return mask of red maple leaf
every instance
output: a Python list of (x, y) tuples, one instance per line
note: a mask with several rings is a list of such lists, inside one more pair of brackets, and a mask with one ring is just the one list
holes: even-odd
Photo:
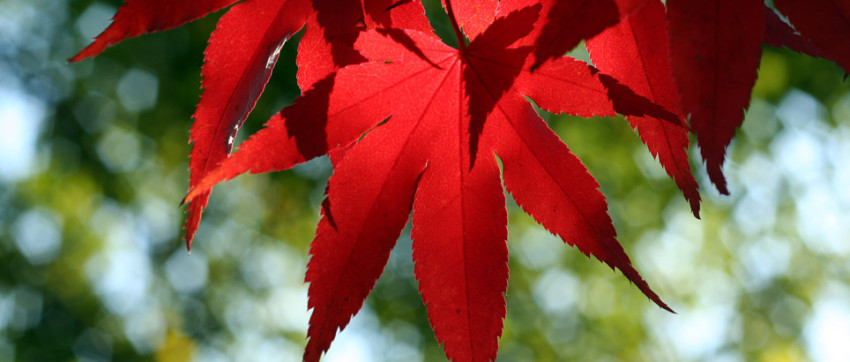
[(539, 0), (545, 15), (541, 20), (542, 26), (538, 28), (529, 36), (535, 40), (535, 67), (550, 59), (558, 57), (577, 46), (581, 40), (590, 38), (631, 15), (649, 0)]
[[(211, 34), (202, 71), (204, 91), (196, 109), (190, 140), (194, 145), (190, 158), (190, 187), (196, 185), (206, 174), (229, 155), (238, 130), (256, 103), (270, 77), (281, 48), (286, 40), (303, 26), (310, 6), (309, 0), (246, 0), (235, 5), (219, 20), (216, 31)], [(98, 54), (108, 47), (125, 39), (146, 33), (170, 29), (199, 18), (237, 2), (239, 0), (202, 0), (189, 2), (165, 0), (127, 0), (118, 11), (109, 27), (90, 45), (69, 60), (76, 61)], [(188, 215), (185, 226), (187, 247), (190, 247), (209, 197), (209, 192), (197, 198), (187, 209)]]
[[(338, 1), (324, 0), (248, 0), (233, 6), (220, 20), (215, 32), (211, 35), (202, 71), (204, 92), (195, 114), (191, 140), (194, 144), (190, 166), (191, 171), (190, 188), (195, 186), (211, 170), (229, 155), (236, 133), (256, 102), (269, 79), (284, 41), (306, 23), (307, 29), (299, 44), (299, 84), (304, 90), (339, 67), (364, 61), (351, 47), (359, 31), (385, 24), (425, 30), (431, 29), (420, 7), (417, 13), (415, 7), (402, 7), (390, 13), (383, 10), (391, 4), (391, 0), (370, 1), (366, 6), (359, 0)], [(198, 197), (189, 205), (185, 240), (189, 248), (209, 197), (207, 193)]]
[[(299, 84), (305, 89), (340, 67), (366, 60), (351, 48), (359, 32), (369, 28), (394, 26), (430, 31), (430, 26), (421, 6), (400, 6), (392, 12), (384, 11), (393, 4), (392, 0), (374, 0), (364, 3), (360, 0), (246, 0), (231, 7), (219, 21), (216, 30), (211, 34), (202, 71), (204, 91), (196, 109), (190, 140), (194, 145), (190, 158), (190, 188), (196, 186), (200, 180), (230, 154), (237, 132), (255, 105), (270, 77), (281, 48), (289, 37), (307, 24), (307, 30), (299, 45)], [(118, 11), (112, 24), (90, 45), (70, 60), (75, 61), (98, 54), (107, 47), (125, 39), (146, 33), (170, 29), (237, 2), (237, 0), (208, 0), (192, 2), (128, 0)], [(195, 198), (187, 209), (186, 231), (185, 240), (189, 248), (209, 198), (209, 192)]]
[(102, 33), (96, 37), (95, 41), (69, 60), (73, 62), (97, 55), (110, 46), (129, 38), (138, 36), (142, 34), (170, 29), (205, 16), (210, 13), (228, 6), (240, 0), (200, 0), (192, 1), (154, 0), (126, 0), (113, 18), (113, 23)]
[[(613, 76), (640, 94), (676, 113), (681, 113), (679, 96), (673, 76), (669, 56), (669, 41), (665, 6), (660, 0), (650, 0), (616, 25), (588, 40), (587, 47), (594, 65), (604, 72)], [(687, 151), (689, 143), (689, 129), (662, 119), (647, 117), (632, 116), (627, 118), (633, 128), (639, 131), (642, 140), (653, 155), (658, 157), (661, 163), (683, 192), (690, 204), (693, 214), (698, 216), (700, 198), (696, 181), (691, 172)]]
[(407, 1), (403, 3), (394, 3), (394, 0), (357, 0), (353, 1), (323, 0), (312, 0), (314, 10), (307, 19), (305, 32), (300, 41), (296, 61), (298, 66), (297, 81), (302, 90), (307, 90), (316, 82), (324, 78), (341, 67), (366, 61), (353, 47), (359, 33), (364, 30), (378, 28), (398, 28), (431, 31), (431, 26), (420, 3)]
[[(301, 0), (248, 0), (235, 5), (219, 20), (216, 30), (211, 34), (202, 69), (202, 86), (204, 90), (195, 112), (190, 141), (194, 144), (190, 157), (190, 187), (194, 186), (211, 170), (229, 155), (237, 132), (255, 105), (270, 77), (280, 51), (286, 40), (303, 26), (308, 12), (308, 2)], [(187, 209), (186, 242), (189, 248), (200, 221), (203, 211), (207, 204), (209, 192), (197, 198)]]
[(848, 43), (848, 36), (850, 36), (850, 2), (843, 0), (774, 0), (776, 8), (786, 15), (794, 26), (804, 38), (816, 46), (820, 51), (813, 54), (802, 50), (792, 49), (834, 61), (850, 74), (850, 47)]
[(828, 58), (829, 56), (821, 50), (809, 40), (803, 37), (794, 29), (780, 18), (774, 10), (764, 6), (765, 20), (765, 31), (764, 44), (776, 47), (783, 47), (815, 57)]
[(744, 119), (744, 111), (749, 105), (752, 89), (755, 84), (763, 43), (774, 46), (786, 46), (797, 51), (831, 60), (850, 72), (850, 50), (846, 40), (850, 35), (850, 2), (835, 0), (776, 0), (776, 7), (788, 16), (798, 33), (780, 19), (761, 0), (719, 1), (669, 0), (667, 4), (673, 72), (678, 83), (683, 113), (690, 116), (690, 124), (697, 137), (710, 179), (721, 193), (729, 194), (722, 170), (727, 148)]
[[(452, 360), (494, 360), (505, 311), (504, 293), (507, 287), (507, 220), (502, 183), (524, 210), (566, 242), (620, 270), (661, 308), (669, 309), (640, 277), (617, 241), (605, 201), (594, 178), (539, 117), (524, 97), (529, 97), (545, 110), (589, 117), (622, 114), (659, 119), (685, 129), (678, 117), (582, 62), (564, 56), (541, 64), (533, 73), (532, 34), (539, 34), (541, 6), (526, 7), (522, 1), (502, 1), (496, 17), (466, 46), (458, 24), (477, 24), (477, 20), (455, 19), (451, 1), (445, 2), (460, 45), (458, 50), (444, 44), (431, 33), (412, 30), (386, 29), (361, 32), (353, 48), (369, 61), (345, 67), (319, 81), (292, 105), (280, 112), (192, 190), (186, 200), (201, 196), (217, 183), (249, 171), (253, 173), (287, 169), (303, 161), (331, 152), (344, 153), (335, 157), (334, 173), (329, 181), (328, 198), (312, 244), (307, 276), (312, 314), (305, 360), (315, 361), (359, 309), (378, 278), (412, 210), (415, 272), (435, 335)], [(503, 164), (501, 179), (497, 156)], [(480, 20), (480, 12), (467, 12)]]
[(729, 194), (722, 171), (726, 149), (736, 130), (743, 122), (744, 110), (749, 105), (750, 95), (756, 79), (764, 31), (763, 0), (726, 1), (722, 0), (693, 1), (689, 0), (671, 0), (667, 2), (671, 40), (671, 52), (673, 72), (678, 82), (684, 114), (690, 114), (690, 124), (695, 134), (711, 180), (722, 194)]
[[(312, 312), (305, 360), (316, 361), (359, 309), (382, 271), (396, 240), (412, 211), (415, 271), (435, 334), (452, 360), (494, 360), (504, 317), (507, 282), (507, 223), (503, 185), (526, 212), (561, 239), (619, 270), (659, 306), (669, 309), (640, 277), (616, 239), (603, 194), (582, 164), (535, 113), (525, 96), (547, 111), (590, 117), (623, 113), (683, 192), (697, 215), (700, 197), (687, 161), (688, 128), (674, 113), (689, 116), (711, 178), (721, 192), (727, 192), (721, 169), (726, 149), (743, 117), (755, 79), (762, 42), (833, 60), (847, 71), (850, 61), (846, 39), (850, 33), (850, 5), (838, 0), (775, 0), (776, 7), (790, 18), (791, 26), (759, 0), (668, 0), (667, 13), (660, 0), (443, 0), (459, 43), (458, 49), (447, 46), (434, 36), (418, 0), (202, 0), (192, 1), (126, 0), (109, 27), (71, 61), (81, 60), (127, 38), (171, 28), (232, 5), (211, 36), (202, 71), (204, 92), (194, 116), (186, 242), (190, 244), (213, 185), (242, 173), (282, 170), (321, 155), (330, 154), (334, 167), (306, 274)], [(298, 84), (307, 91), (230, 156), (234, 137), (265, 87), (284, 41), (307, 24), (298, 50)], [(584, 63), (560, 55), (587, 38), (592, 60), (606, 75)]]

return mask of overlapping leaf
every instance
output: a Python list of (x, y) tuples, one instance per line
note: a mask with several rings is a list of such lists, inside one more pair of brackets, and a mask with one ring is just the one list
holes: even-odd
[[(229, 155), (236, 133), (259, 97), (270, 76), (284, 41), (306, 23), (308, 29), (301, 41), (299, 55), (299, 80), (304, 89), (342, 66), (357, 63), (364, 60), (352, 47), (354, 39), (364, 26), (375, 27), (397, 24), (406, 27), (430, 29), (421, 6), (400, 7), (391, 12), (384, 11), (392, 2), (388, 0), (345, 1), (315, 0), (311, 2), (302, 0), (249, 0), (234, 6), (220, 21), (217, 29), (211, 36), (202, 73), (204, 93), (196, 111), (191, 140), (194, 144), (190, 166), (191, 170), (190, 187), (195, 187), (203, 177)], [(187, 208), (186, 241), (190, 246), (209, 196), (208, 193), (195, 199)], [(368, 21), (363, 24), (364, 12)]]
[(456, 360), (494, 359), (504, 311), (504, 294), (507, 283), (506, 215), (495, 156), (503, 160), (505, 187), (531, 216), (569, 243), (619, 269), (656, 303), (667, 308), (638, 275), (618, 242), (603, 198), (594, 179), (535, 113), (522, 96), (529, 96), (544, 109), (586, 116), (615, 114), (650, 115), (679, 123), (678, 117), (641, 97), (582, 62), (563, 57), (532, 71), (531, 47), (511, 47), (535, 26), (540, 6), (522, 9), (494, 22), (464, 50), (448, 47), (431, 34), (407, 30), (368, 31), (362, 34), (354, 47), (371, 62), (345, 67), (307, 91), (296, 104), (283, 110), (189, 194), (190, 199), (222, 180), (244, 173), (280, 170), (339, 147), (351, 145), (344, 158), (336, 164), (328, 189), (329, 206), (312, 245), (307, 277), (310, 287), (311, 324), (305, 360), (315, 360), (327, 349), (338, 328), (344, 327), (359, 308), (380, 274), (391, 250), (412, 209), (415, 271), (436, 337), (444, 345), (447, 355)]
[(300, 42), (297, 57), (298, 72), (297, 77), (298, 83), (302, 90), (307, 90), (316, 82), (344, 66), (366, 61), (353, 47), (359, 33), (367, 29), (382, 28), (391, 28), (414, 29), (424, 31), (432, 31), (421, 4), (417, 1), (407, 1), (403, 3), (395, 3), (391, 0), (366, 0), (362, 1), (312, 0), (313, 10), (307, 21), (305, 32)]
[(679, 86), (683, 111), (690, 116), (691, 127), (697, 137), (710, 179), (721, 193), (729, 194), (722, 171), (726, 150), (743, 119), (743, 112), (749, 105), (751, 92), (756, 80), (762, 42), (774, 46), (785, 46), (800, 52), (834, 61), (846, 70), (850, 69), (850, 50), (846, 40), (850, 35), (850, 6), (847, 2), (830, 0), (805, 1), (793, 0), (779, 0), (775, 2), (777, 8), (789, 17), (796, 30), (781, 20), (773, 11), (757, 0), (745, 0), (732, 2), (716, 0), (704, 1), (672, 0), (667, 3), (670, 27), (673, 70)]
[[(229, 155), (238, 130), (254, 106), (270, 77), (280, 51), (286, 40), (304, 25), (309, 4), (301, 0), (248, 0), (233, 6), (220, 20), (216, 30), (212, 33), (205, 55), (202, 86), (204, 90), (194, 116), (194, 122), (191, 133), (191, 140), (194, 144), (190, 158), (190, 187), (194, 187), (206, 174)], [(207, 204), (209, 192), (189, 204), (185, 230), (187, 247), (191, 247), (191, 242), (201, 219), (202, 213)], [(253, 21), (244, 21), (249, 18)]]
[(160, 31), (170, 29), (200, 18), (210, 13), (230, 5), (240, 0), (205, 0), (185, 1), (163, 0), (126, 0), (114, 17), (112, 24), (89, 45), (78, 54), (71, 58), (70, 61), (76, 61), (95, 56), (108, 47), (128, 38), (135, 37), (145, 33)]
[[(541, 22), (538, 32), (531, 34), (531, 38), (535, 39), (535, 46), (536, 67), (545, 61), (556, 58), (577, 46), (581, 40), (590, 38), (601, 32), (608, 27), (615, 25), (620, 20), (626, 18), (649, 0), (540, 0), (539, 3), (543, 6)], [(516, 7), (520, 2), (515, 1), (503, 9)]]
[(827, 58), (830, 57), (809, 40), (803, 37), (794, 29), (780, 18), (774, 10), (767, 7), (764, 8), (765, 18), (765, 26), (764, 43), (771, 46), (778, 47), (786, 47), (792, 50), (815, 57)]
[[(211, 36), (202, 72), (204, 92), (194, 116), (187, 241), (191, 241), (213, 185), (242, 173), (283, 170), (320, 155), (330, 154), (334, 166), (307, 273), (312, 314), (304, 360), (317, 361), (336, 335), (357, 312), (383, 270), (390, 251), (412, 211), (415, 271), (434, 331), (449, 357), (458, 361), (495, 359), (505, 308), (503, 293), (507, 290), (506, 215), (497, 158), (503, 163), (502, 181), (519, 205), (537, 221), (568, 243), (618, 269), (656, 303), (667, 308), (640, 277), (616, 239), (605, 200), (592, 176), (533, 110), (524, 97), (528, 97), (547, 111), (585, 116), (624, 114), (684, 193), (696, 215), (700, 197), (687, 161), (687, 128), (674, 112), (689, 116), (712, 181), (724, 194), (728, 190), (721, 170), (726, 149), (747, 108), (763, 42), (830, 59), (850, 69), (850, 4), (836, 0), (775, 0), (776, 8), (789, 17), (793, 28), (758, 0), (668, 0), (667, 19), (659, 0), (442, 0), (454, 26), (460, 49), (449, 48), (434, 35), (418, 0), (244, 0), (183, 0), (126, 0), (105, 32), (71, 61), (96, 55), (109, 46), (139, 34), (169, 29), (232, 5)], [(229, 157), (233, 139), (265, 86), (284, 40), (307, 24), (298, 51), (298, 82), (304, 92), (300, 98), (273, 118)], [(560, 56), (587, 38), (592, 60), (606, 75), (584, 63)]]
[(690, 115), (690, 125), (697, 138), (711, 180), (722, 194), (729, 194), (722, 171), (727, 148), (744, 117), (744, 111), (749, 105), (750, 95), (756, 79), (764, 31), (763, 1), (759, 0), (726, 1), (722, 0), (693, 1), (687, 0), (671, 0), (667, 2), (671, 41), (671, 56), (673, 72), (678, 83), (683, 113)]
[(842, 67), (846, 72), (850, 72), (850, 35), (850, 2), (843, 0), (774, 0), (775, 5), (783, 14), (787, 15), (790, 21), (799, 32), (825, 54), (825, 58), (832, 60)]
[[(660, 0), (650, 0), (642, 7), (616, 25), (607, 29), (587, 42), (587, 46), (593, 62), (600, 70), (615, 77), (641, 95), (674, 112), (681, 113), (679, 97), (669, 60), (668, 35), (665, 7)], [(662, 119), (632, 116), (627, 118), (633, 128), (637, 130), (652, 154), (658, 157), (661, 163), (683, 192), (690, 204), (693, 213), (698, 216), (700, 198), (697, 184), (691, 172), (687, 152), (689, 141), (689, 129), (685, 123), (675, 124)]]

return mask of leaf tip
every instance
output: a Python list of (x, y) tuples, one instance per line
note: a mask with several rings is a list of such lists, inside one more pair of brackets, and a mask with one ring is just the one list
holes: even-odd
[(725, 179), (720, 179), (722, 180), (716, 181), (714, 182), (715, 186), (720, 194), (724, 195), (725, 196), (729, 196), (730, 194)]
[(81, 52), (71, 57), (66, 60), (69, 63), (74, 63), (78, 62), (83, 59), (84, 59), (84, 55), (83, 57)]
[(100, 35), (99, 37), (94, 39), (91, 43), (76, 54), (67, 60), (72, 63), (78, 62), (84, 59), (97, 56), (107, 48), (109, 44), (105, 44), (99, 39)]
[(650, 289), (646, 283), (641, 280), (642, 284), (637, 287), (654, 303), (659, 307), (671, 313), (678, 314), (661, 299), (655, 292)]
[(688, 198), (688, 199), (692, 213), (696, 219), (701, 219), (700, 214), (701, 205), (700, 204), (701, 201), (698, 194), (697, 193), (696, 197), (692, 197)]
[(303, 362), (318, 362), (324, 352), (326, 352), (327, 348), (323, 348), (319, 347), (312, 343), (315, 338), (309, 337), (307, 346), (304, 351), (303, 358)]
[(727, 181), (723, 172), (722, 167), (724, 159), (723, 161), (722, 155), (719, 161), (710, 161), (706, 162), (706, 166), (708, 175), (710, 180), (721, 195), (728, 196), (730, 195), (729, 189), (728, 191)]

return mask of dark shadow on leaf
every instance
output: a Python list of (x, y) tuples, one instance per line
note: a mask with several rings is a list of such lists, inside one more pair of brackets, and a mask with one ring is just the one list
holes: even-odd
[(365, 28), (363, 12), (359, 1), (319, 0), (312, 0), (317, 20), (325, 39), (331, 44), (331, 52), (334, 63), (338, 68), (367, 61), (353, 46), (360, 32)]
[(477, 37), (469, 46), (469, 51), (475, 51), (475, 47), (506, 48), (529, 34), (533, 29), (535, 23), (543, 6), (539, 5), (530, 6), (513, 12), (504, 17), (498, 18), (488, 27), (486, 31)]
[[(327, 134), (326, 129), (328, 118), (329, 98), (335, 82), (336, 73), (332, 73), (323, 79), (315, 83), (313, 87), (306, 92), (291, 105), (281, 110), (280, 115), (285, 118), (285, 125), (288, 134), (295, 138), (297, 148), (300, 153), (311, 158), (319, 156), (328, 152)], [(304, 132), (309, 129), (316, 129), (319, 131)]]
[(599, 33), (608, 27), (617, 23), (620, 17), (617, 4), (612, 0), (581, 0), (577, 1), (556, 1), (549, 12), (547, 19), (536, 42), (535, 61), (532, 71), (546, 61), (561, 56), (568, 51), (576, 47), (582, 40), (587, 39)]
[[(502, 18), (496, 19), (490, 27), (470, 44), (464, 57), (463, 77), (470, 121), (468, 129), (470, 136), (470, 169), (474, 166), (477, 155), (480, 136), (483, 131), (485, 121), (501, 98), (512, 88), (516, 79), (522, 71), (523, 64), (531, 52), (532, 47), (523, 47), (512, 49), (506, 48), (531, 32), (534, 24), (538, 19), (541, 6), (537, 5), (515, 11)], [(496, 60), (513, 66), (494, 68), (488, 60)]]
[(688, 128), (687, 124), (676, 114), (644, 97), (637, 94), (630, 88), (609, 75), (600, 72), (595, 68), (591, 68), (596, 75), (608, 91), (608, 98), (612, 101), (615, 111), (626, 116), (639, 116), (652, 117), (663, 120), (679, 127)]

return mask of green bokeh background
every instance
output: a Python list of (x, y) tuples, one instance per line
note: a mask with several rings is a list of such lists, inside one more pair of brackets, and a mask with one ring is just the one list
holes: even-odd
[[(305, 265), (330, 167), (323, 158), (278, 174), (243, 176), (216, 189), (190, 256), (180, 241), (183, 210), (178, 205), (187, 187), (190, 119), (198, 98), (203, 48), (221, 12), (177, 29), (129, 40), (95, 58), (72, 64), (65, 62), (106, 26), (120, 1), (0, 0), (0, 301), (0, 361), (230, 361), (299, 360), (307, 328)], [(551, 236), (509, 200), (511, 275), (507, 296), (508, 312), (500, 345), (500, 361), (850, 361), (850, 137), (850, 89), (836, 64), (766, 46), (751, 108), (731, 149), (726, 169), (733, 196), (721, 197), (709, 184), (692, 151), (704, 201), (701, 221), (690, 215), (686, 201), (622, 118), (584, 119), (551, 115), (543, 116), (600, 181), (622, 243), (644, 277), (678, 314), (668, 314), (652, 304), (623, 277)], [(446, 359), (430, 330), (412, 271), (409, 233), (405, 231), (367, 304), (331, 348), (326, 361), (437, 361)], [(270, 83), (239, 137), (254, 133), (269, 116), (300, 94), (294, 81), (296, 37), (285, 46)], [(428, 12), (444, 39), (454, 41), (437, 1), (429, 1)]]

